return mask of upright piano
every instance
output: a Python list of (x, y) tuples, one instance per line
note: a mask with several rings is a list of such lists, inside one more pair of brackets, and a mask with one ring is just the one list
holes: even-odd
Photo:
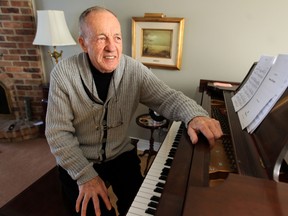
[(203, 216), (232, 215), (273, 215), (277, 216), (288, 215), (288, 188), (287, 165), (284, 159), (288, 149), (288, 128), (286, 123), (288, 119), (288, 93), (287, 89), (270, 112), (255, 131), (251, 134), (241, 128), (237, 114), (234, 110), (231, 99), (239, 87), (239, 83), (232, 83), (233, 88), (215, 87), (213, 80), (200, 80), (195, 98), (212, 116), (220, 121), (224, 136), (217, 143), (215, 147), (211, 149), (206, 139), (200, 135), (199, 143), (192, 145), (188, 136), (184, 125), (180, 122), (173, 122), (167, 136), (161, 146), (127, 215), (131, 215), (184, 216), (199, 215)]

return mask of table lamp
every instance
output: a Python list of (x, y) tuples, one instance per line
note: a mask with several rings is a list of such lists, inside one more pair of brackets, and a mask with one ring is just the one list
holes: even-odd
[(62, 56), (63, 51), (60, 52), (60, 53), (56, 50), (56, 46), (60, 46), (75, 45), (76, 43), (72, 36), (71, 35), (66, 23), (65, 17), (63, 11), (55, 10), (38, 10), (37, 13), (37, 19), (38, 17), (37, 26), (37, 30), (36, 35), (34, 39), (33, 44), (36, 45), (53, 46), (54, 48), (53, 52), (48, 51), (50, 56), (55, 59), (56, 64), (58, 63), (58, 59)]

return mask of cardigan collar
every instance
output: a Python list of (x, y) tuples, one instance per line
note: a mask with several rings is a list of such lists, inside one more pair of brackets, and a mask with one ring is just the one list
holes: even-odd
[[(96, 90), (91, 92), (93, 97), (96, 101), (102, 102), (99, 97), (97, 93), (95, 84), (93, 81), (93, 77), (89, 64), (88, 56), (86, 53), (82, 52), (83, 53), (78, 54), (77, 60), (78, 70), (79, 74), (87, 88), (90, 89), (88, 90), (95, 89)], [(110, 100), (112, 96), (114, 96), (117, 91), (118, 87), (125, 72), (125, 57), (126, 56), (122, 55), (120, 62), (118, 66), (115, 70), (112, 78), (110, 84), (108, 92), (106, 101)]]

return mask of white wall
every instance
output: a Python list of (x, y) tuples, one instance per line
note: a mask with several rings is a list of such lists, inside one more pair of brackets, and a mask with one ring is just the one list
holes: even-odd
[[(183, 91), (186, 95), (193, 97), (196, 88), (200, 79), (212, 79), (232, 81), (241, 81), (254, 61), (257, 61), (261, 55), (276, 55), (280, 53), (287, 53), (288, 47), (288, 29), (286, 24), (288, 19), (288, 15), (287, 11), (288, 5), (288, 0), (277, 0), (273, 1), (267, 0), (220, 0), (216, 1), (202, 0), (160, 0), (156, 1), (150, 0), (141, 1), (137, 0), (104, 0), (100, 1), (90, 0), (48, 0), (34, 0), (36, 9), (39, 10), (55, 9), (64, 10), (66, 20), (74, 38), (77, 39), (78, 29), (78, 17), (83, 10), (91, 6), (96, 5), (104, 6), (110, 9), (116, 13), (122, 25), (123, 43), (123, 52), (131, 56), (131, 17), (136, 16), (142, 16), (146, 13), (157, 13), (162, 12), (168, 17), (185, 17), (184, 45), (181, 70), (168, 70), (152, 69), (155, 74), (173, 88)], [(148, 139), (149, 135), (144, 129), (141, 129), (133, 122), (131, 126), (131, 136)], [(80, 52), (79, 46), (70, 46), (68, 47), (62, 47), (65, 57)], [(46, 70), (49, 72), (52, 66), (50, 60), (46, 58), (45, 60)], [(146, 107), (140, 106), (137, 114), (147, 111)]]

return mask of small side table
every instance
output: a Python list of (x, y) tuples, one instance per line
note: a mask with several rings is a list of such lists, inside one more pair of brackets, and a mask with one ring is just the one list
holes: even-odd
[(146, 154), (148, 154), (147, 163), (144, 171), (144, 175), (146, 175), (148, 171), (148, 168), (150, 160), (152, 156), (157, 154), (157, 151), (154, 150), (154, 138), (153, 136), (154, 130), (165, 127), (168, 125), (168, 121), (169, 120), (165, 119), (162, 121), (157, 121), (153, 120), (151, 116), (148, 114), (142, 114), (136, 118), (136, 122), (139, 126), (150, 130), (151, 133), (149, 143), (150, 144), (149, 149), (144, 150), (143, 154), (142, 154), (138, 156), (143, 156)]

